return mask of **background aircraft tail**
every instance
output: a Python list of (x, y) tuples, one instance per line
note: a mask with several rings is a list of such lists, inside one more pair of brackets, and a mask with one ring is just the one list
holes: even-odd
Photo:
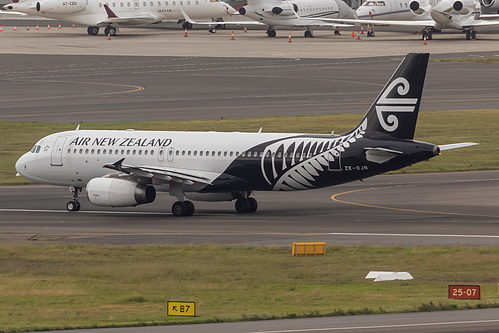
[(359, 126), (366, 132), (378, 132), (385, 133), (400, 139), (413, 139), (417, 120), (429, 57), (428, 53), (413, 53), (407, 55), (384, 87), (369, 109)]

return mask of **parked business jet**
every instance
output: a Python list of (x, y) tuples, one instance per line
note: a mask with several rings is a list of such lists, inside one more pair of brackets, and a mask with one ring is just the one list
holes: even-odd
[(442, 150), (469, 146), (475, 143), (464, 143), (440, 146), (413, 140), (427, 66), (429, 54), (408, 54), (374, 102), (358, 126), (343, 135), (323, 134), (248, 133), (141, 131), (77, 130), (57, 133), (44, 137), (16, 162), (16, 169), (19, 175), (36, 182), (70, 187), (74, 197), (65, 207), (71, 211), (80, 210), (78, 194), (85, 185), (89, 201), (95, 205), (111, 207), (132, 206), (154, 202), (157, 190), (167, 191), (178, 200), (171, 206), (174, 216), (188, 216), (194, 214), (194, 205), (187, 199), (205, 201), (235, 201), (235, 208), (238, 213), (249, 213), (257, 211), (257, 201), (251, 196), (254, 191), (288, 191), (313, 189), (355, 181), (407, 166), (439, 155)]
[[(372, 28), (372, 24), (408, 26), (422, 27), (422, 38), (432, 39), (433, 32), (447, 29), (462, 30), (466, 35), (466, 39), (476, 39), (476, 27), (499, 25), (499, 15), (483, 14), (482, 15), (479, 0), (369, 0), (357, 9), (358, 20), (330, 20), (348, 23), (370, 24)], [(371, 29), (369, 36), (374, 36)]]
[(232, 14), (236, 11), (224, 2), (217, 0), (112, 0), (108, 1), (98, 0), (76, 0), (72, 1), (56, 0), (46, 0), (18, 2), (18, 0), (4, 6), (4, 10), (19, 12), (31, 15), (40, 16), (88, 26), (87, 32), (91, 35), (98, 35), (100, 27), (105, 27), (104, 34), (114, 36), (118, 28), (156, 23), (164, 21), (172, 21), (185, 20), (181, 10), (189, 14), (189, 16), (198, 19), (214, 19)]
[(356, 18), (355, 11), (349, 7), (346, 3), (340, 0), (295, 0), (291, 1), (285, 0), (247, 0), (248, 4), (239, 9), (239, 13), (258, 22), (268, 25), (267, 36), (272, 37), (276, 36), (275, 28), (278, 26), (293, 27), (306, 27), (305, 37), (313, 37), (313, 27), (325, 26), (334, 28), (345, 26), (351, 26), (350, 24), (334, 23), (323, 20), (323, 18), (342, 19), (352, 19)]

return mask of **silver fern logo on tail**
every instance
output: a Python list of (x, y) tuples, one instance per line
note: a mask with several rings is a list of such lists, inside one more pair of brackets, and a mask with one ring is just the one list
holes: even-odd
[(263, 153), (261, 160), (261, 169), (264, 178), (274, 191), (303, 190), (315, 188), (317, 180), (321, 177), (321, 173), (328, 171), (341, 171), (340, 155), (354, 143), (364, 136), (368, 121), (364, 120), (354, 131), (347, 135), (327, 139), (307, 138), (308, 137), (287, 139), (276, 142), (267, 146)]
[[(406, 78), (400, 77), (391, 82), (389, 86), (385, 90), (379, 99), (376, 105), (376, 110), (379, 122), (383, 129), (389, 132), (395, 131), (399, 125), (399, 120), (397, 116), (392, 113), (406, 112), (407, 113), (414, 112), (419, 98), (389, 98), (388, 95), (396, 89), (396, 91), (400, 96), (404, 96), (408, 94), (410, 90), (410, 85)], [(384, 118), (383, 113), (390, 113), (386, 119)]]

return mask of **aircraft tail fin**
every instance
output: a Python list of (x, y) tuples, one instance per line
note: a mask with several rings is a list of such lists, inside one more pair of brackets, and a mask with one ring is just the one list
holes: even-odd
[(369, 109), (359, 126), (364, 132), (380, 132), (401, 139), (413, 139), (416, 125), (429, 57), (429, 53), (413, 53), (407, 55), (384, 87)]

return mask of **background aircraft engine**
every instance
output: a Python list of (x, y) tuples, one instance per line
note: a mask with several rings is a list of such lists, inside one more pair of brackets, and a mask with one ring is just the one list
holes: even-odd
[(425, 13), (424, 9), (423, 9), (418, 1), (411, 1), (409, 6), (412, 12), (417, 15), (421, 15), (421, 14)]
[(298, 11), (298, 6), (294, 4), (290, 3), (283, 3), (285, 4), (281, 7), (282, 6), (277, 6), (272, 8), (272, 13), (276, 15), (286, 16), (290, 16), (294, 15), (294, 13)]
[(71, 14), (80, 12), (86, 9), (86, 4), (82, 0), (70, 1), (52, 1), (40, 1), (36, 3), (36, 8), (38, 12), (46, 13), (63, 14)]
[(452, 9), (460, 14), (465, 15), (469, 13), (470, 12), (470, 8), (468, 8), (465, 6), (464, 6), (463, 2), (459, 1), (454, 1)]
[(155, 200), (156, 194), (155, 187), (133, 182), (128, 180), (113, 178), (94, 178), (89, 181), (86, 188), (89, 201), (94, 205), (112, 207), (118, 207), (133, 206), (146, 203), (151, 203)]
[(481, 4), (485, 7), (490, 10), (495, 10), (499, 11), (499, 1), (495, 0), (481, 0)]

